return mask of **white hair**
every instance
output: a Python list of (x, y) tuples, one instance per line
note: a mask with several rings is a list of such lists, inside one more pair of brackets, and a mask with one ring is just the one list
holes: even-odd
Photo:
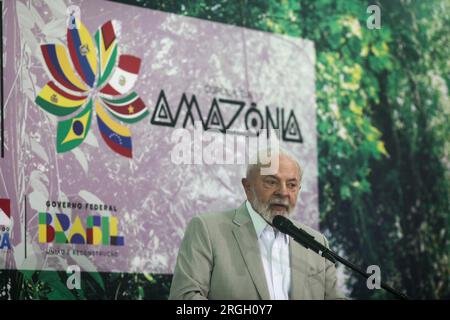
[(289, 152), (285, 149), (280, 146), (277, 150), (273, 150), (270, 148), (263, 149), (258, 151), (257, 156), (256, 163), (252, 163), (250, 160), (246, 170), (246, 179), (250, 179), (253, 174), (259, 169), (260, 169), (262, 165), (268, 165), (261, 163), (261, 159), (268, 158), (270, 153), (270, 159), (276, 155), (279, 156), (278, 157), (282, 155), (293, 161), (297, 166), (299, 170), (299, 178), (301, 181), (303, 174), (303, 170), (298, 160)]

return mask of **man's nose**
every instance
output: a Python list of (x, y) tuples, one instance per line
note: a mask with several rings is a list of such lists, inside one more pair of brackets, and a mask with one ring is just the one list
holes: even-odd
[(281, 183), (280, 184), (276, 192), (277, 195), (283, 197), (287, 197), (289, 195), (287, 186), (285, 185), (287, 184)]

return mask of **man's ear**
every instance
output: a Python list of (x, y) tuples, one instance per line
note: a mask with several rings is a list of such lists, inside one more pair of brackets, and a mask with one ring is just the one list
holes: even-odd
[(251, 199), (252, 196), (250, 183), (247, 178), (242, 178), (241, 182), (245, 191), (247, 198), (247, 199)]

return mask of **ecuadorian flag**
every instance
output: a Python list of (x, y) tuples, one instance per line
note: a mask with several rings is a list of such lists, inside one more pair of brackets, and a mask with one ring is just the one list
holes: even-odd
[(86, 27), (82, 24), (80, 20), (75, 18), (75, 16), (71, 16), (71, 25), (76, 25), (76, 28), (67, 28), (67, 38), (69, 53), (75, 68), (78, 73), (84, 81), (89, 87), (93, 87), (95, 82), (95, 78), (97, 74), (97, 61), (96, 48), (93, 40)]

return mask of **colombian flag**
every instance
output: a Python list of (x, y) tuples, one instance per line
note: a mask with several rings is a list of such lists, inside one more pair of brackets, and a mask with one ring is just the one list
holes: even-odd
[(79, 79), (72, 67), (68, 57), (67, 52), (64, 45), (58, 44), (46, 44), (41, 46), (41, 51), (45, 61), (48, 70), (55, 80), (67, 89), (77, 92), (86, 92), (88, 89)]

